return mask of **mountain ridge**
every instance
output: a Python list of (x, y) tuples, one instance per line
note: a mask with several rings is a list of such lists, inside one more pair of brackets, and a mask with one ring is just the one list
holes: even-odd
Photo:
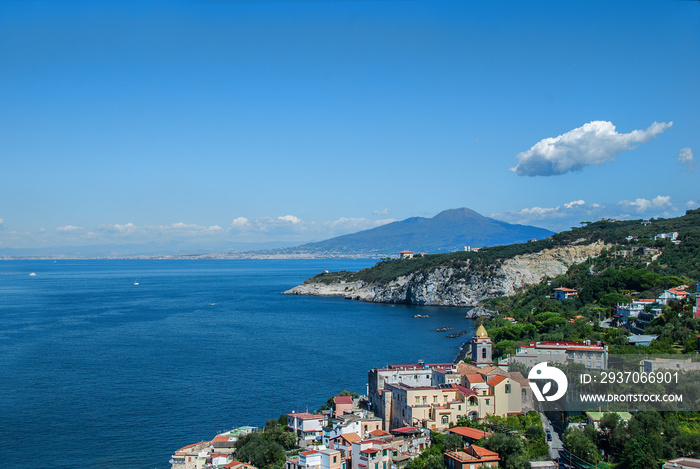
[(295, 247), (274, 249), (260, 252), (269, 255), (310, 255), (323, 252), (340, 256), (365, 254), (370, 257), (395, 255), (404, 250), (417, 252), (440, 253), (458, 251), (468, 247), (481, 247), (524, 242), (533, 238), (540, 239), (553, 235), (552, 231), (534, 226), (513, 224), (486, 217), (471, 209), (463, 207), (455, 209), (447, 209), (430, 218), (420, 217), (412, 217), (377, 227), (316, 242), (303, 244)]

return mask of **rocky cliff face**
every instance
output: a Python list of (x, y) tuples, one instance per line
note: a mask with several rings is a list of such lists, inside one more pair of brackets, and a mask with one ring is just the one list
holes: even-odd
[(475, 270), (468, 265), (462, 268), (440, 267), (430, 271), (410, 274), (382, 284), (367, 284), (363, 282), (313, 283), (306, 283), (288, 290), (284, 294), (327, 296), (336, 296), (370, 302), (428, 305), (459, 306), (474, 306), (483, 299), (513, 294), (522, 287), (540, 282), (544, 277), (552, 277), (563, 274), (573, 265), (584, 261), (589, 257), (596, 257), (605, 246), (601, 241), (590, 245), (569, 246), (545, 250), (538, 253), (517, 256), (513, 258), (504, 260), (486, 269)]

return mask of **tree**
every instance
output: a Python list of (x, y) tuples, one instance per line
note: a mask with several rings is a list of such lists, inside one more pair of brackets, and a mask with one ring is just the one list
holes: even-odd
[(454, 433), (450, 433), (446, 435), (444, 442), (444, 451), (453, 451), (462, 449), (464, 447), (464, 443), (462, 437)]
[(594, 464), (598, 462), (601, 457), (600, 452), (596, 446), (595, 442), (591, 438), (584, 430), (577, 428), (569, 428), (564, 434), (564, 443), (567, 449), (575, 456), (589, 463)]

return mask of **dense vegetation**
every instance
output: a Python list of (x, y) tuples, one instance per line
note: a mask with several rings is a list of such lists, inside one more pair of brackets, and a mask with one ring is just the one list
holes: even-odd
[(605, 413), (601, 419), (598, 431), (591, 425), (582, 429), (574, 427), (567, 429), (563, 436), (565, 445), (572, 454), (572, 459), (589, 464), (597, 464), (602, 461), (614, 462), (627, 469), (643, 469), (660, 467), (665, 460), (683, 456), (688, 457), (700, 457), (700, 412), (659, 412), (649, 411), (635, 413), (630, 421), (626, 423), (615, 413)]

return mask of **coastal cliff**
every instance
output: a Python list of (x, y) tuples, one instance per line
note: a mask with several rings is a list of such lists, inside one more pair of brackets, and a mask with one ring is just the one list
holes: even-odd
[(601, 240), (587, 245), (571, 245), (542, 250), (538, 252), (518, 255), (505, 259), (500, 259), (487, 265), (474, 265), (474, 259), (465, 259), (459, 264), (439, 265), (429, 269), (423, 269), (383, 281), (371, 282), (365, 280), (339, 279), (328, 281), (321, 277), (315, 277), (283, 293), (293, 295), (334, 296), (369, 302), (426, 305), (455, 306), (474, 306), (484, 299), (513, 294), (522, 287), (540, 282), (544, 277), (553, 277), (565, 273), (572, 265), (583, 262), (590, 257), (597, 257), (606, 246)]

